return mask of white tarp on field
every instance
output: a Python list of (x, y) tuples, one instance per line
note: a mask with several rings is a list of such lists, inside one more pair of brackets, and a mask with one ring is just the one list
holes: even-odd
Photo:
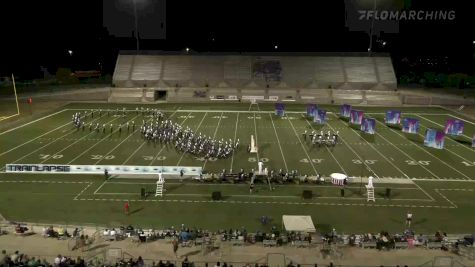
[(291, 215), (283, 215), (283, 224), (286, 231), (310, 232), (316, 232), (316, 229), (313, 223), (311, 216)]

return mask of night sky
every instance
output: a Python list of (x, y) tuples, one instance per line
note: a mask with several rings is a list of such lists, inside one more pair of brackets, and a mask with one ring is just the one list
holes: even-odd
[[(139, 31), (143, 32), (140, 44), (142, 50), (159, 50), (182, 51), (187, 47), (196, 52), (214, 51), (219, 52), (275, 51), (356, 52), (366, 52), (370, 41), (366, 31), (351, 31), (345, 23), (345, 0), (317, 1), (192, 1), (167, 0), (165, 21), (163, 25), (149, 13), (139, 20)], [(36, 1), (16, 0), (11, 7), (1, 9), (10, 15), (1, 17), (2, 30), (0, 76), (8, 76), (12, 72), (24, 79), (42, 77), (39, 66), (45, 66), (53, 75), (58, 67), (69, 67), (75, 70), (101, 70), (105, 73), (112, 73), (118, 51), (136, 49), (132, 31), (127, 35), (133, 24), (120, 34), (103, 16), (105, 5), (100, 0), (66, 1)], [(422, 56), (444, 62), (439, 69), (450, 72), (458, 71), (474, 73), (475, 33), (475, 17), (469, 1), (445, 1), (387, 0), (406, 3), (413, 9), (429, 9), (456, 10), (456, 19), (452, 21), (404, 21), (399, 23), (398, 33), (381, 33), (373, 39), (373, 51), (390, 53), (397, 68), (404, 62), (417, 62)], [(132, 14), (125, 14), (117, 25), (126, 25), (133, 22)], [(144, 39), (148, 37), (158, 37), (166, 33), (165, 39)], [(108, 1), (127, 1), (123, 0), (103, 0)], [(71, 57), (68, 50), (74, 51)], [(373, 0), (361, 0), (369, 3)]]

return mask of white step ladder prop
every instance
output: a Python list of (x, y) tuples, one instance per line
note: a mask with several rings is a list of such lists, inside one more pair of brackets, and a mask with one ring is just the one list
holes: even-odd
[(365, 186), (367, 190), (367, 202), (371, 201), (374, 202), (375, 202), (374, 190), (373, 183), (373, 178), (374, 177), (370, 176), (368, 178), (368, 185)]
[(366, 186), (367, 190), (367, 201), (368, 203), (370, 201), (375, 202), (374, 189), (374, 187), (370, 187)]
[(164, 189), (164, 185), (165, 181), (162, 175), (162, 173), (159, 173), (159, 179), (157, 181), (156, 186), (157, 184), (156, 190), (156, 195), (155, 193), (156, 198), (158, 196), (162, 197), (163, 195)]

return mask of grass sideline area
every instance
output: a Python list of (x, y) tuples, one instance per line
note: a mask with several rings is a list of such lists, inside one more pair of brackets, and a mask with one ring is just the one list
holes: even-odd
[[(232, 158), (208, 160), (177, 152), (172, 146), (149, 143), (142, 139), (139, 131), (98, 133), (73, 129), (70, 118), (74, 112), (95, 109), (130, 109), (125, 118), (112, 115), (94, 116), (96, 122), (110, 124), (135, 120), (138, 125), (146, 118), (134, 111), (139, 105), (88, 103), (73, 103), (43, 117), (18, 125), (0, 133), (0, 203), (0, 213), (9, 220), (31, 221), (49, 223), (94, 223), (111, 226), (132, 224), (158, 228), (184, 224), (211, 229), (245, 227), (251, 230), (266, 230), (272, 226), (261, 226), (259, 218), (264, 215), (271, 216), (273, 224), (280, 227), (282, 214), (311, 215), (320, 230), (336, 229), (343, 232), (400, 231), (404, 229), (406, 211), (414, 213), (413, 228), (419, 232), (431, 233), (439, 230), (455, 233), (473, 232), (475, 227), (468, 222), (474, 221), (473, 204), (471, 200), (475, 194), (475, 150), (471, 148), (471, 137), (475, 132), (475, 122), (457, 113), (436, 107), (411, 107), (393, 108), (402, 111), (403, 115), (420, 119), (422, 134), (426, 128), (442, 129), (448, 118), (459, 118), (465, 120), (465, 135), (456, 138), (446, 137), (445, 149), (439, 150), (424, 147), (422, 135), (407, 135), (384, 124), (385, 107), (357, 107), (367, 115), (377, 119), (376, 135), (365, 135), (338, 117), (339, 106), (323, 105), (319, 107), (329, 110), (327, 126), (315, 126), (305, 116), (305, 104), (286, 104), (287, 116), (280, 118), (273, 115), (273, 104), (226, 103), (210, 104), (170, 104), (144, 105), (144, 107), (161, 109), (174, 121), (207, 135), (233, 140), (240, 139), (241, 145)], [(266, 184), (257, 185), (257, 191), (250, 195), (248, 185), (168, 181), (165, 186), (167, 190), (164, 197), (141, 199), (139, 194), (142, 187), (153, 192), (155, 180), (114, 178), (105, 182), (103, 176), (86, 175), (16, 174), (3, 173), (6, 163), (44, 164), (65, 164), (161, 166), (199, 166), (210, 172), (218, 173), (222, 170), (257, 169), (257, 160), (262, 160), (269, 169), (297, 170), (302, 174), (327, 176), (334, 172), (342, 172), (355, 177), (375, 176), (376, 203), (367, 203), (358, 178), (349, 185), (344, 198), (340, 197), (340, 188), (329, 184), (323, 185), (295, 184), (275, 185), (271, 192)], [(302, 132), (314, 130), (340, 131), (340, 143), (333, 148), (315, 148), (302, 137)], [(255, 135), (260, 153), (249, 155), (246, 149), (250, 141), (250, 135)], [(217, 202), (211, 200), (211, 191), (222, 191), (225, 200)], [(317, 196), (310, 200), (302, 200), (302, 190), (311, 190)], [(123, 215), (123, 202), (130, 199), (132, 215)], [(385, 188), (391, 188), (391, 198), (385, 198)], [(408, 183), (391, 183), (402, 179)]]

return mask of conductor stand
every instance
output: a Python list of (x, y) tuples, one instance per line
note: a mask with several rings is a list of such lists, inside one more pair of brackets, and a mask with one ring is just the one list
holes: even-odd
[(367, 202), (371, 201), (374, 202), (375, 202), (374, 190), (373, 181), (373, 177), (371, 176), (369, 176), (368, 180), (368, 184), (366, 185), (365, 186), (367, 190)]

